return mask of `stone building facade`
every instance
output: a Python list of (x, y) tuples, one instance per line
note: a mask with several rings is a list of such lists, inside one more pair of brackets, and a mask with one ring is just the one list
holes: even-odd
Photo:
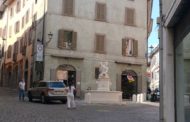
[[(73, 81), (77, 89), (77, 95), (81, 97), (87, 88), (96, 89), (96, 81), (100, 62), (108, 62), (109, 69), (108, 73), (111, 79), (112, 84), (111, 89), (114, 90), (123, 91), (123, 98), (131, 99), (131, 94), (146, 93), (146, 79), (144, 75), (146, 68), (146, 60), (145, 55), (147, 51), (147, 37), (151, 30), (151, 18), (150, 20), (152, 1), (150, 0), (123, 0), (119, 1), (113, 0), (61, 0), (56, 0), (56, 2), (52, 0), (4, 0), (4, 4), (9, 5), (4, 10), (1, 21), (6, 17), (6, 12), (10, 22), (5, 25), (8, 30), (6, 36), (6, 54), (5, 61), (3, 65), (7, 77), (1, 77), (1, 79), (5, 79), (3, 84), (7, 85), (14, 79), (18, 79), (23, 76), (27, 82), (27, 88), (30, 88), (32, 82), (43, 80), (63, 80), (67, 83)], [(10, 17), (11, 7), (15, 8), (19, 4), (21, 4), (21, 12), (15, 13), (13, 21)], [(13, 25), (12, 29), (20, 24), (20, 29), (19, 33), (13, 33), (11, 37), (8, 32), (11, 27), (11, 21)], [(27, 18), (29, 15), (29, 22), (22, 29), (22, 18)], [(126, 76), (131, 76), (135, 79), (131, 84)], [(47, 34), (53, 34), (52, 40)], [(15, 40), (20, 40), (18, 45)]]

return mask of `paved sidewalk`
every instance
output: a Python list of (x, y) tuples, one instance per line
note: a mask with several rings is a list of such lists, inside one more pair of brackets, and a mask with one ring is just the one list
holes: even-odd
[(144, 102), (141, 103), (144, 104), (155, 106), (158, 107), (160, 106), (160, 103), (159, 102), (155, 102), (146, 101)]

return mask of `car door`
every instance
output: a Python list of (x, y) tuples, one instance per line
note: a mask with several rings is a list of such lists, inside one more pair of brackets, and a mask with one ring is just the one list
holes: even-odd
[(37, 97), (37, 93), (39, 85), (39, 83), (35, 83), (34, 82), (33, 87), (31, 90), (32, 96), (36, 98)]
[(47, 83), (45, 82), (40, 82), (39, 85), (36, 90), (36, 97), (41, 98), (41, 95), (45, 90), (47, 86)]

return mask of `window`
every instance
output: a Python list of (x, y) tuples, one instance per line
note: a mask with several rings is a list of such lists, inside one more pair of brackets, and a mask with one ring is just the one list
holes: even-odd
[(105, 53), (105, 48), (104, 50), (105, 46), (104, 48), (105, 42), (105, 35), (96, 34), (95, 41), (95, 52), (98, 53)]
[(22, 53), (23, 45), (24, 47), (24, 43), (23, 40), (24, 42), (23, 38), (20, 38), (20, 53)]
[(106, 21), (106, 4), (102, 3), (96, 3), (96, 20), (101, 21)]
[(25, 0), (23, 0), (23, 8), (25, 5)]
[(137, 40), (136, 40), (129, 38), (123, 38), (122, 41), (122, 55), (125, 56), (137, 56), (138, 54), (138, 44)]
[(17, 14), (19, 12), (21, 7), (20, 1), (21, 0), (17, 1), (16, 10)]
[(64, 0), (64, 15), (69, 16), (73, 16), (74, 12), (74, 0)]
[(24, 27), (25, 23), (24, 19), (25, 19), (24, 15), (22, 18), (22, 29)]
[(99, 75), (99, 67), (95, 67), (95, 79), (98, 79)]
[(18, 33), (20, 30), (20, 22), (18, 20), (15, 25), (15, 33)]
[(36, 27), (37, 14), (34, 14), (32, 20), (32, 27)]
[(29, 19), (29, 9), (26, 14), (26, 25), (28, 23)]
[(13, 15), (13, 11), (14, 13), (13, 8), (11, 8), (10, 11), (10, 17), (14, 16)]
[(9, 37), (13, 36), (12, 35), (12, 26), (10, 26), (9, 29)]
[(134, 26), (135, 24), (134, 19), (135, 21), (135, 10), (132, 8), (126, 8), (125, 13), (125, 24), (130, 26)]
[(39, 85), (39, 87), (46, 87), (47, 86), (46, 82), (40, 82)]
[(64, 88), (65, 86), (66, 85), (62, 82), (49, 82), (48, 85), (49, 87), (58, 88)]
[(7, 58), (11, 58), (12, 48), (10, 45), (8, 48)]
[(14, 44), (14, 53), (17, 54), (18, 54), (18, 42), (17, 40)]
[(76, 44), (77, 40), (77, 33), (73, 31), (63, 30), (59, 30), (58, 35), (58, 48), (65, 49), (70, 49), (75, 50), (76, 48), (76, 46), (77, 42)]

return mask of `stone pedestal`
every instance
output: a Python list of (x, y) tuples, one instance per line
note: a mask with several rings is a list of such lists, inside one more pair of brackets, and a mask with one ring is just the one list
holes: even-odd
[(110, 87), (111, 83), (109, 78), (100, 78), (96, 81), (97, 85), (97, 90), (100, 91), (110, 91)]
[(100, 78), (96, 81), (97, 85), (97, 90), (88, 90), (85, 94), (85, 102), (88, 103), (114, 103), (121, 104), (122, 102), (122, 92), (118, 91), (110, 91), (111, 81), (110, 83), (110, 78)]
[(118, 91), (102, 91), (94, 90), (90, 90), (86, 92), (85, 95), (85, 102), (88, 103), (109, 103), (107, 104), (112, 103), (122, 104), (122, 92)]

